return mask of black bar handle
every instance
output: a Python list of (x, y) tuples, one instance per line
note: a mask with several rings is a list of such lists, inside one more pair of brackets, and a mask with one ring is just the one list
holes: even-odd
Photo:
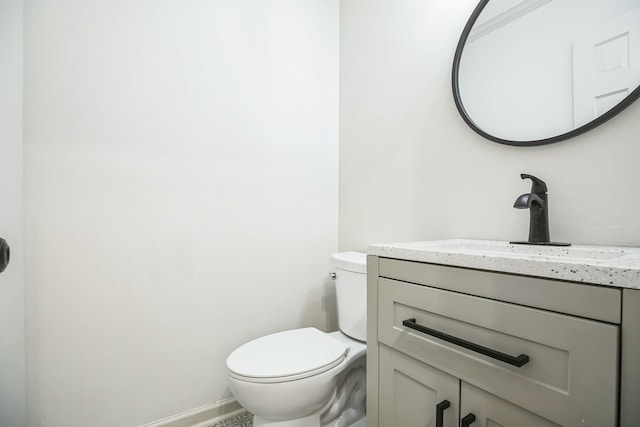
[(529, 356), (522, 354), (515, 357), (462, 339), (424, 326), (417, 323), (415, 317), (402, 321), (402, 325), (426, 334), (482, 354), (501, 361), (508, 364), (518, 367), (522, 367), (529, 362)]
[(450, 407), (450, 402), (447, 400), (443, 400), (443, 401), (437, 404), (436, 407), (436, 427), (443, 427), (444, 415), (444, 410), (445, 410)]
[(467, 427), (477, 420), (474, 414), (472, 413), (470, 413), (461, 419), (461, 427)]

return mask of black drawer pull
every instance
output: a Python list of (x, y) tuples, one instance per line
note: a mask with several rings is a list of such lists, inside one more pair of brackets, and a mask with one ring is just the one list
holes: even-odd
[(470, 413), (461, 419), (461, 427), (467, 427), (477, 420), (474, 414), (472, 413)]
[(443, 427), (444, 417), (444, 410), (445, 410), (450, 407), (450, 402), (447, 400), (443, 400), (443, 401), (437, 404), (436, 407), (436, 427)]
[(402, 321), (402, 325), (426, 334), (482, 354), (520, 368), (529, 362), (529, 356), (522, 354), (515, 357), (462, 339), (418, 324), (417, 325), (415, 317)]

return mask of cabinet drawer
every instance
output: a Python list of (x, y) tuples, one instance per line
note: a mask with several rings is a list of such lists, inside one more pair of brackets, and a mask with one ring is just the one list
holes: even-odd
[[(525, 408), (561, 425), (580, 425), (603, 426), (612, 424), (617, 410), (618, 326), (419, 285), (379, 278), (379, 295), (378, 340), (385, 344), (521, 407)], [(482, 353), (415, 330), (403, 325), (406, 319), (415, 319), (416, 324), (446, 334), (445, 338), (455, 337), (478, 346), (512, 356), (527, 355), (530, 361), (519, 368)]]
[(474, 270), (448, 266), (381, 258), (379, 262), (379, 276), (388, 278), (497, 300), (611, 323), (621, 323), (621, 293), (620, 289), (597, 286), (503, 273)]

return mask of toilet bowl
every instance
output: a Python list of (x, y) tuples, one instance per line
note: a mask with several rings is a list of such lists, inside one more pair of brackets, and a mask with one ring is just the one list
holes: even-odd
[(246, 343), (231, 353), (227, 359), (227, 365), (230, 387), (237, 400), (245, 409), (254, 414), (254, 427), (365, 427), (365, 403), (366, 305), (366, 254), (353, 252), (332, 255), (332, 262), (336, 270), (336, 293), (340, 331), (325, 333), (315, 328), (294, 329), (265, 336)]

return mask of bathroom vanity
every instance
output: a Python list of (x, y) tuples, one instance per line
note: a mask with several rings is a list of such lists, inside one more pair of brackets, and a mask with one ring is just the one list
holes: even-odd
[(367, 427), (458, 426), (618, 426), (628, 427), (640, 425), (640, 294), (640, 249), (583, 247), (558, 248), (512, 245), (505, 242), (452, 240), (435, 242), (370, 245), (368, 261), (368, 332)]

